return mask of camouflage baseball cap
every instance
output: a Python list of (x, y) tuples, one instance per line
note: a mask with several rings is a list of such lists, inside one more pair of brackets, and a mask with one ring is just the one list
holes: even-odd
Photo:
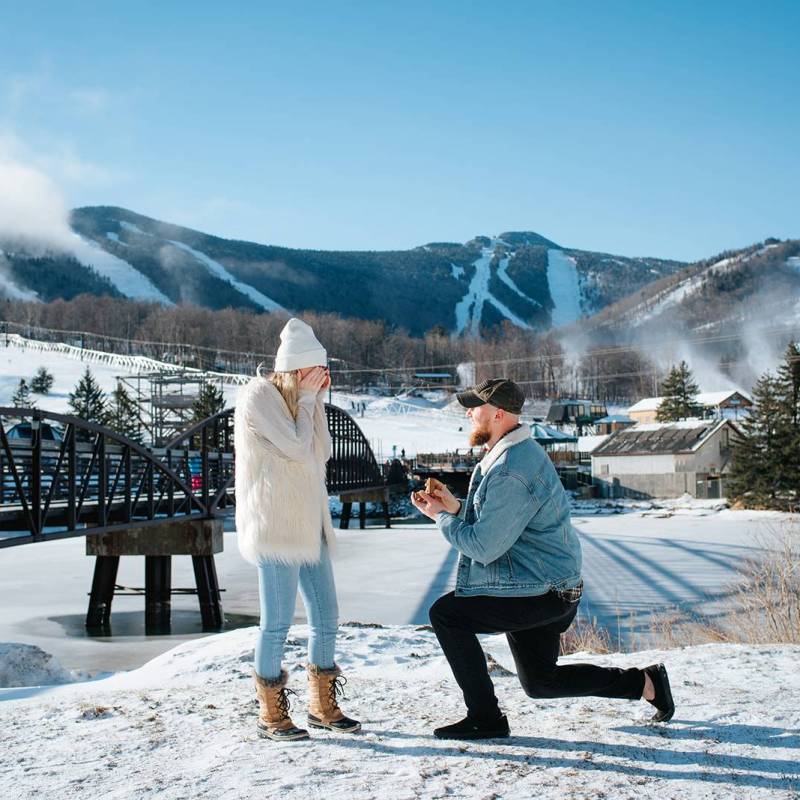
[(475, 386), (456, 395), (458, 401), (464, 408), (473, 408), (485, 404), (489, 404), (513, 414), (520, 414), (524, 403), (525, 397), (520, 387), (512, 381), (507, 379), (487, 379)]

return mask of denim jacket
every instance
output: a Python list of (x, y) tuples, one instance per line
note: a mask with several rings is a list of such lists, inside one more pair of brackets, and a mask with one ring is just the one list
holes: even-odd
[(460, 552), (456, 581), (456, 595), (527, 596), (541, 595), (554, 588), (573, 588), (579, 583), (581, 574), (581, 548), (577, 533), (571, 525), (569, 501), (550, 458), (532, 437), (529, 426), (523, 424), (503, 437), (483, 458), (473, 473), (467, 497), (456, 516), (443, 511), (437, 515), (437, 525), (445, 538)]

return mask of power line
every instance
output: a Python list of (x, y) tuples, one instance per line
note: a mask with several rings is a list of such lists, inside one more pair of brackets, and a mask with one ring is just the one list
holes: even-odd
[[(382, 367), (335, 370), (339, 374), (352, 374), (381, 372), (388, 373), (401, 373), (418, 370), (425, 370), (455, 368), (464, 364), (487, 365), (506, 365), (522, 363), (537, 363), (556, 361), (568, 361), (568, 356), (561, 354), (539, 354), (513, 358), (497, 359), (465, 359), (458, 362), (398, 367)], [(741, 333), (735, 334), (718, 335), (683, 339), (676, 337), (665, 339), (656, 347), (649, 345), (651, 351), (668, 349), (672, 347), (744, 340), (747, 336)], [(587, 350), (585, 357), (599, 357), (617, 355), (628, 352), (642, 355), (643, 345), (620, 345), (611, 347)], [(768, 328), (757, 331), (760, 335), (776, 336), (787, 335), (800, 330), (796, 325), (780, 328)], [(653, 374), (651, 369), (645, 374)]]

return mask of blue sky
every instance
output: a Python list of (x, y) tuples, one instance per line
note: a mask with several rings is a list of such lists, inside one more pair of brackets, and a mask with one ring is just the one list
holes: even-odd
[(51, 175), (72, 205), (111, 204), (220, 235), (299, 247), (371, 249), (407, 248), (433, 240), (460, 241), (505, 230), (534, 230), (564, 245), (624, 254), (694, 259), (770, 237), (800, 237), (800, 58), (797, 51), (800, 2), (589, 2), (83, 3), (2, 2), (0, 7), (0, 147)]

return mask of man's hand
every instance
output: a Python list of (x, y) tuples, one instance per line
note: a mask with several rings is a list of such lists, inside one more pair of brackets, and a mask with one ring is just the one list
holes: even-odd
[(429, 478), (429, 484), (431, 489), (430, 496), (441, 501), (445, 511), (452, 514), (457, 515), (461, 507), (461, 502), (453, 496), (448, 487), (443, 483), (434, 478)]
[(444, 506), (441, 500), (431, 495), (424, 492), (415, 492), (410, 495), (412, 503), (422, 514), (435, 521), (437, 514), (445, 510)]

